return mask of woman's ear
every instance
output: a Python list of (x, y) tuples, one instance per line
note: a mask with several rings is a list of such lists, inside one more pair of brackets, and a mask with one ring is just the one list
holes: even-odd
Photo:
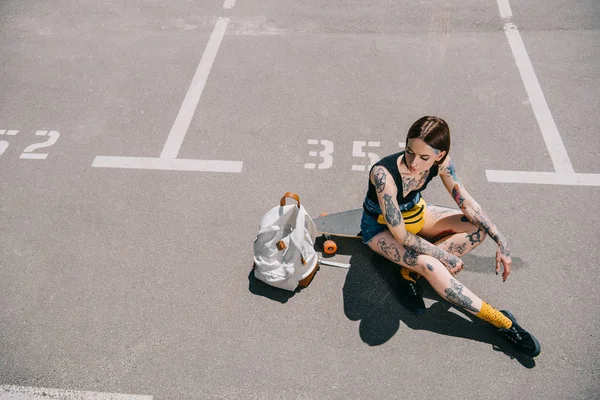
[(439, 164), (442, 159), (444, 158), (447, 153), (446, 151), (440, 151), (436, 158), (436, 164)]

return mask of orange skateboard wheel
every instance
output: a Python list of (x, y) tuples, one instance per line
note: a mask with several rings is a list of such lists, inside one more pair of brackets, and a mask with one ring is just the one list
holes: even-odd
[(326, 240), (323, 245), (324, 252), (327, 254), (331, 255), (336, 253), (337, 249), (337, 244), (332, 240)]

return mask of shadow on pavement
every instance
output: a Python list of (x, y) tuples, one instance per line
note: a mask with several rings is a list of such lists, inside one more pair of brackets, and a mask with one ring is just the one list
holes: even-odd
[[(285, 303), (292, 298), (295, 294), (300, 292), (305, 289), (303, 287), (299, 287), (294, 291), (289, 291), (275, 287), (269, 285), (256, 278), (254, 274), (254, 269), (252, 268), (248, 276), (249, 286), (249, 291), (253, 294), (259, 296), (265, 297), (271, 300), (276, 301), (281, 303)], [(315, 278), (318, 274), (318, 269), (315, 276)]]
[[(359, 332), (361, 339), (370, 346), (376, 346), (385, 343), (397, 333), (402, 322), (414, 330), (425, 330), (444, 335), (458, 337), (490, 344), (493, 350), (502, 352), (527, 368), (535, 368), (535, 360), (513, 350), (497, 332), (495, 328), (466, 312), (458, 311), (460, 315), (449, 309), (458, 310), (438, 295), (424, 279), (421, 283), (424, 290), (424, 298), (434, 300), (434, 304), (429, 307), (423, 315), (418, 316), (404, 308), (397, 299), (398, 287), (396, 276), (398, 272), (397, 265), (374, 253), (365, 246), (354, 246), (350, 262), (352, 266), (348, 273), (343, 289), (344, 309), (346, 316), (352, 321), (360, 321)], [(465, 264), (482, 272), (484, 268), (493, 275), (495, 258), (469, 256)], [(521, 263), (513, 261), (513, 266)]]

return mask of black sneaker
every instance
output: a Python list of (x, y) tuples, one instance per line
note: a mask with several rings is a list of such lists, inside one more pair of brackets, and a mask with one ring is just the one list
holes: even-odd
[(498, 330), (509, 342), (515, 349), (528, 356), (535, 357), (541, 353), (541, 347), (538, 341), (535, 337), (518, 325), (516, 319), (512, 313), (505, 310), (499, 311), (511, 320), (513, 324), (511, 328), (507, 329), (501, 328)]
[[(420, 315), (424, 313), (426, 309), (422, 296), (422, 289), (415, 278), (414, 280), (405, 279), (401, 273), (397, 274), (399, 286), (398, 297), (403, 306), (416, 314)], [(413, 278), (412, 273), (410, 278)]]

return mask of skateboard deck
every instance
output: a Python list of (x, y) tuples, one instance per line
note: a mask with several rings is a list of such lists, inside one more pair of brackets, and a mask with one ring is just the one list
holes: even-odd
[(331, 214), (325, 215), (314, 219), (317, 231), (320, 235), (317, 239), (315, 243), (317, 247), (321, 247), (324, 253), (330, 256), (334, 255), (338, 251), (338, 247), (348, 240), (357, 239), (361, 239), (360, 222), (362, 215), (362, 208)]
[(359, 208), (318, 217), (313, 220), (316, 226), (318, 233), (327, 235), (351, 238), (357, 238), (361, 237), (360, 228), (360, 223), (363, 210)]

